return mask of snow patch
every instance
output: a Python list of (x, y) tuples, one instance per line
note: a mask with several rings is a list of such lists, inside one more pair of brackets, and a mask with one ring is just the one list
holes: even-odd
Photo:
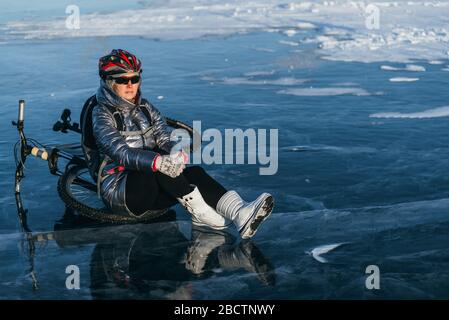
[(368, 96), (372, 94), (361, 88), (341, 87), (331, 87), (329, 88), (295, 88), (278, 91), (279, 94), (287, 94), (297, 96), (328, 96), (347, 95), (364, 96)]
[(225, 84), (230, 85), (268, 85), (289, 86), (301, 84), (307, 81), (308, 80), (303, 79), (299, 79), (288, 77), (270, 80), (253, 80), (246, 78), (241, 77), (237, 77), (235, 78), (224, 78), (222, 82)]
[(340, 243), (325, 245), (320, 246), (313, 249), (309, 252), (308, 251), (305, 253), (311, 255), (314, 259), (321, 263), (326, 263), (329, 261), (325, 258), (321, 256), (323, 255), (343, 245), (343, 244), (347, 244), (345, 241), (344, 243)]
[(380, 68), (383, 70), (390, 71), (403, 71), (420, 72), (424, 72), (426, 71), (425, 67), (424, 67), (417, 65), (410, 64), (403, 67), (395, 67), (386, 65), (382, 65)]
[(444, 106), (446, 107), (441, 107), (427, 110), (419, 112), (408, 113), (392, 112), (377, 113), (369, 115), (372, 118), (389, 118), (412, 119), (421, 119), (432, 118), (445, 117), (449, 116), (449, 106)]
[(244, 76), (250, 77), (265, 76), (269, 76), (274, 74), (276, 72), (273, 70), (269, 71), (256, 71), (248, 72), (244, 73)]
[(419, 81), (419, 78), (400, 77), (393, 77), (395, 78), (390, 78), (389, 81), (392, 82), (412, 82)]

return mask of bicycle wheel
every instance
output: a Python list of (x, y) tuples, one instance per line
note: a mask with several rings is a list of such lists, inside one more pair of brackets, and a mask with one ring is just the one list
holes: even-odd
[(58, 181), (58, 193), (60, 197), (66, 205), (75, 210), (80, 214), (96, 220), (118, 223), (134, 223), (146, 221), (150, 221), (166, 213), (168, 209), (156, 210), (148, 212), (141, 216), (136, 217), (115, 215), (105, 206), (102, 200), (97, 197), (97, 187), (91, 176), (87, 167), (79, 165), (68, 165), (65, 172), (61, 176)]

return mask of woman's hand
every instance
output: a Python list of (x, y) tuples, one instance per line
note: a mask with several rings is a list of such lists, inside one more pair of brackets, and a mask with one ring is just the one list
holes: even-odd
[(181, 174), (185, 168), (185, 164), (184, 157), (180, 153), (172, 155), (157, 155), (153, 162), (152, 171), (158, 171), (173, 178), (175, 178)]

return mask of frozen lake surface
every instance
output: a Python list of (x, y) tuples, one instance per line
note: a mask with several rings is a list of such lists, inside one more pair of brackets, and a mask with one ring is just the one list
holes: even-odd
[[(447, 2), (380, 2), (380, 30), (367, 30), (363, 8), (349, 1), (282, 2), (278, 1), (194, 1), (136, 1), (126, 6), (114, 0), (106, 11), (101, 2), (62, 1), (58, 8), (51, 1), (43, 1), (39, 8), (25, 0), (0, 11), (0, 41), (5, 79), (11, 80), (0, 89), (0, 118), (2, 133), (0, 144), (0, 299), (99, 299), (118, 298), (145, 299), (304, 299), (449, 298), (449, 191), (448, 162), (449, 154), (447, 122), (449, 114)], [(10, 122), (16, 118), (18, 99), (26, 99), (26, 135), (48, 144), (78, 141), (79, 135), (54, 133), (51, 129), (63, 108), (70, 107), (76, 120), (84, 102), (98, 87), (97, 59), (112, 48), (126, 48), (143, 60), (143, 94), (166, 115), (188, 123), (200, 119), (204, 128), (279, 128), (279, 169), (276, 175), (260, 177), (258, 165), (205, 165), (207, 171), (229, 189), (239, 190), (248, 200), (267, 190), (277, 199), (274, 212), (250, 242), (239, 242), (231, 235), (192, 230), (186, 212), (175, 206), (177, 220), (131, 226), (99, 225), (77, 218), (64, 205), (56, 191), (57, 177), (51, 176), (45, 163), (32, 159), (27, 161), (27, 176), (22, 183), (22, 197), (35, 238), (35, 254), (30, 260), (27, 242), (20, 231), (14, 194), (14, 146), (18, 134)], [(81, 30), (64, 29), (66, 5), (77, 4), (81, 10)], [(66, 266), (77, 265), (81, 274), (80, 290), (66, 290)], [(370, 264), (379, 266), (381, 290), (366, 290), (366, 269)], [(203, 264), (193, 266), (189, 259), (199, 246), (209, 254)], [(33, 276), (40, 288), (33, 291)]]

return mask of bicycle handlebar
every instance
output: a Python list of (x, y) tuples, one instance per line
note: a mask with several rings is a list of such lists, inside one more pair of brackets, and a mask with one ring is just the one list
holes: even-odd
[(44, 148), (32, 147), (30, 151), (30, 154), (34, 156), (43, 160), (48, 161), (49, 156), (47, 151)]

